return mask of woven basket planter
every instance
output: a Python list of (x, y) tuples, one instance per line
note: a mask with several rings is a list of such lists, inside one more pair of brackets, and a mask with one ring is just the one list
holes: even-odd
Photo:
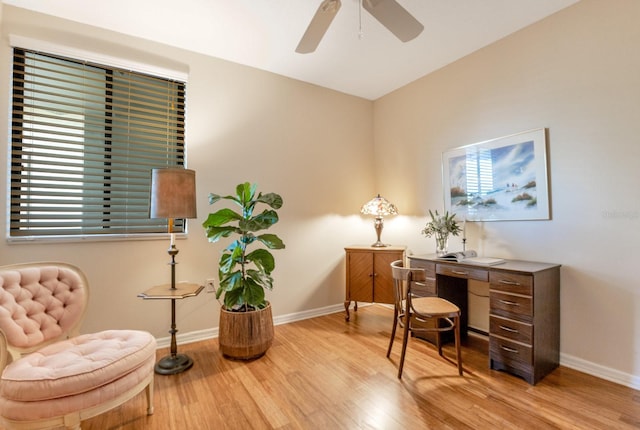
[(269, 304), (263, 309), (247, 312), (232, 312), (227, 310), (223, 307), (220, 314), (219, 333), (219, 348), (223, 355), (227, 358), (239, 360), (249, 360), (257, 358), (265, 354), (272, 344), (274, 336), (274, 331), (271, 305)]

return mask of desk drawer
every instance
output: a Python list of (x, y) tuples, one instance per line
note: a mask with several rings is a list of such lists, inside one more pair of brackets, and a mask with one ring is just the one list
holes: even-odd
[(520, 342), (532, 346), (533, 325), (511, 319), (501, 317), (494, 315), (490, 315), (490, 332), (492, 336), (494, 335)]
[(420, 268), (425, 270), (426, 276), (428, 278), (435, 278), (436, 271), (435, 273), (436, 264), (432, 262), (425, 261), (416, 259), (411, 259), (409, 267), (414, 268)]
[(493, 313), (505, 316), (518, 316), (533, 317), (533, 300), (531, 297), (505, 293), (499, 292), (501, 291), (490, 290), (490, 312)]
[(418, 296), (424, 297), (429, 296), (437, 296), (436, 282), (435, 278), (428, 278), (424, 281), (418, 282), (414, 282), (412, 288), (412, 293)]
[(469, 279), (473, 279), (486, 282), (488, 279), (488, 272), (487, 270), (471, 268), (466, 266), (462, 266), (442, 264), (436, 264), (436, 273), (447, 276)]
[(491, 360), (500, 362), (512, 367), (519, 367), (518, 362), (528, 366), (532, 365), (533, 361), (532, 347), (527, 345), (522, 344), (504, 339), (491, 336), (490, 339), (490, 352)]
[(533, 287), (533, 277), (529, 275), (514, 274), (510, 273), (492, 271), (489, 275), (489, 280), (492, 285), (491, 288), (497, 290), (513, 293), (527, 295), (532, 295)]

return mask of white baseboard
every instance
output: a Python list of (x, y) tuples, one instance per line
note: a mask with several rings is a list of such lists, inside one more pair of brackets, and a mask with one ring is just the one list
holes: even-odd
[(330, 314), (340, 312), (340, 311), (344, 312), (345, 309), (343, 303), (334, 305), (293, 313), (274, 317), (274, 324), (277, 325), (289, 323), (302, 320), (316, 317)]
[[(568, 354), (560, 353), (560, 364), (569, 368), (583, 372), (596, 377), (638, 390), (640, 390), (640, 376), (630, 374), (626, 373), (581, 359)], [(343, 303), (330, 306), (283, 315), (274, 317), (274, 325), (279, 325), (344, 311)], [(215, 328), (195, 331), (177, 335), (177, 342), (180, 344), (186, 344), (218, 337), (219, 331), (218, 327)], [(157, 338), (158, 349), (170, 346), (170, 337)], [(369, 305), (363, 303), (358, 306)]]
[[(274, 317), (274, 325), (279, 325), (302, 320), (344, 311), (344, 305), (338, 304), (325, 307), (288, 314)], [(176, 340), (178, 344), (186, 344), (214, 338), (217, 338), (219, 334), (219, 327), (214, 328), (194, 331), (176, 335)], [(171, 338), (168, 335), (167, 337), (157, 338), (157, 347), (162, 348), (169, 347)]]
[[(176, 340), (178, 345), (187, 344), (218, 337), (219, 331), (218, 327), (215, 328), (200, 330), (176, 335)], [(167, 336), (168, 337), (156, 338), (157, 344), (157, 349), (169, 347), (171, 338)]]
[(586, 373), (593, 376), (638, 390), (640, 390), (640, 376), (629, 374), (604, 366), (578, 358), (568, 354), (560, 353), (560, 365)]

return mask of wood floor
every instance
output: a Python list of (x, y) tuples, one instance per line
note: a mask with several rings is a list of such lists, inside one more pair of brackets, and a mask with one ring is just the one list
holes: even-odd
[[(396, 378), (401, 340), (398, 336), (390, 359), (385, 358), (393, 312), (384, 306), (373, 305), (359, 308), (346, 323), (343, 312), (275, 327), (275, 342), (265, 356), (250, 363), (225, 360), (218, 351), (217, 339), (179, 346), (179, 352), (188, 353), (195, 361), (193, 368), (182, 374), (170, 376), (155, 375), (155, 414), (146, 417), (143, 393), (121, 407), (82, 423), (83, 430), (130, 429), (170, 430), (231, 429), (598, 429), (640, 429), (640, 392), (563, 367), (559, 368), (533, 387), (520, 378), (488, 369), (487, 345), (484, 340), (471, 337), (463, 349), (464, 377), (458, 376), (455, 365), (439, 357), (431, 345), (416, 339), (410, 339), (402, 381)], [(445, 346), (445, 354), (452, 356), (454, 348)], [(160, 350), (157, 357), (165, 355), (168, 351)]]

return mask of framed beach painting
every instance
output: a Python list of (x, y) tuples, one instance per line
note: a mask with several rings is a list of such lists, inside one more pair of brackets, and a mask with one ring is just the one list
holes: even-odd
[(445, 209), (450, 212), (456, 212), (457, 218), (471, 221), (528, 220), (541, 220), (550, 219), (547, 167), (547, 158), (546, 129), (541, 128), (457, 148), (444, 152), (442, 160)]

